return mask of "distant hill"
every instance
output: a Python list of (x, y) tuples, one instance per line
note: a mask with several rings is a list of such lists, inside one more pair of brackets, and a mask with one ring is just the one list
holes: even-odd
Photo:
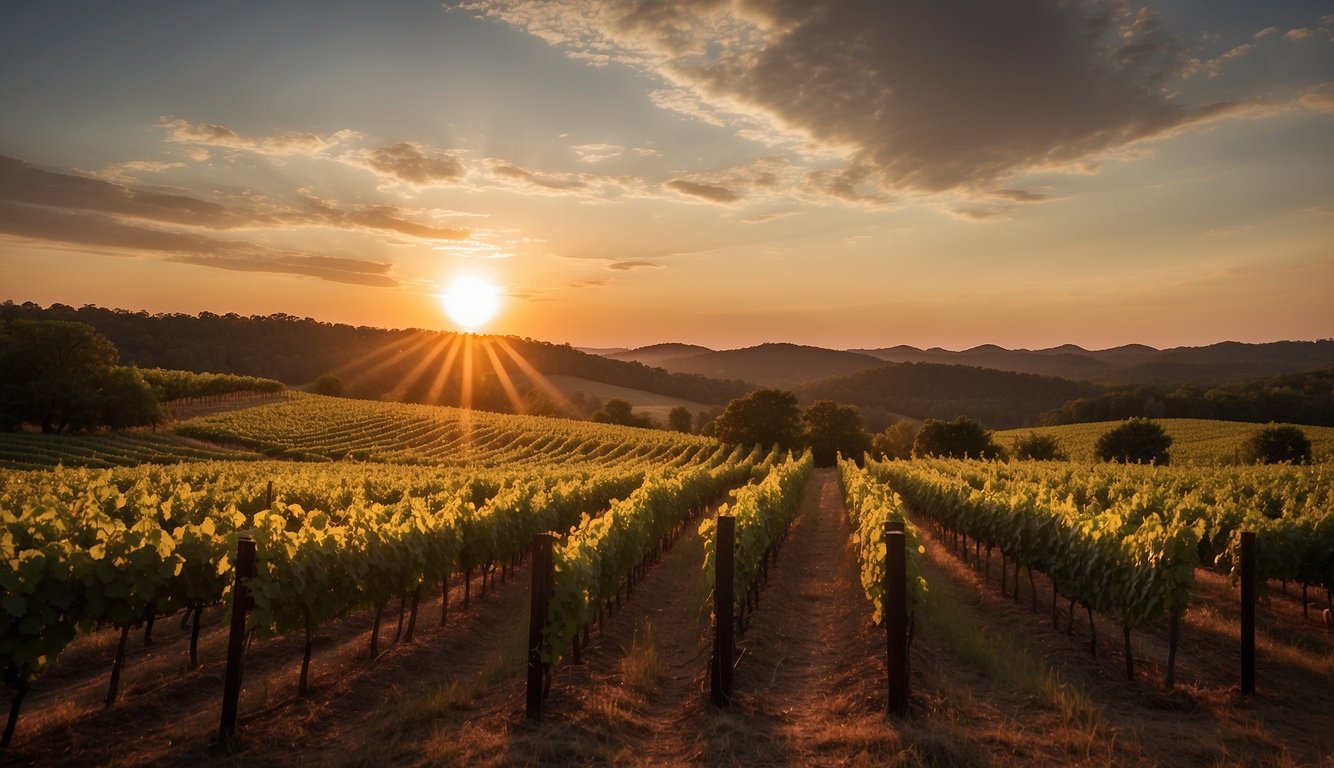
[(298, 387), (329, 373), (343, 382), (346, 393), (361, 398), (458, 405), (464, 397), (463, 368), (470, 366), (474, 374), (469, 393), (474, 407), (503, 412), (518, 410), (515, 397), (527, 407), (551, 399), (536, 374), (569, 376), (708, 405), (721, 405), (748, 392), (750, 385), (735, 381), (718, 381), (580, 352), (572, 347), (513, 337), (475, 336), (412, 329), (395, 330), (327, 323), (281, 314), (268, 316), (153, 314), (86, 306), (78, 309), (57, 303), (46, 309), (36, 304), (0, 303), (0, 321), (20, 318), (77, 321), (91, 325), (117, 345), (122, 361), (143, 367), (260, 376)]
[(893, 362), (924, 362), (967, 365), (1017, 372), (1047, 375), (1108, 385), (1163, 385), (1187, 383), (1210, 386), (1277, 374), (1298, 372), (1334, 363), (1334, 341), (1282, 341), (1260, 344), (1225, 342), (1203, 347), (1187, 347), (1159, 350), (1143, 345), (1128, 345), (1102, 350), (1087, 350), (1071, 344), (1040, 350), (1010, 350), (994, 345), (984, 345), (961, 351), (951, 351), (938, 348), (923, 350), (908, 346), (873, 349), (850, 350)]
[[(943, 365), (928, 363), (898, 363), (798, 386), (795, 391), (803, 403), (827, 398), (872, 412), (883, 411), (920, 419), (930, 418), (947, 419), (965, 416), (977, 419), (989, 428), (1001, 429), (1037, 423), (1042, 414), (1073, 399), (1099, 394), (1101, 389), (1093, 385), (1052, 377), (957, 365)], [(867, 425), (873, 428), (880, 426), (878, 420)]]
[(874, 357), (857, 353), (784, 343), (768, 343), (752, 347), (664, 359), (658, 364), (671, 372), (690, 373), (716, 378), (741, 380), (768, 386), (785, 387), (883, 366), (884, 362)]
[(673, 359), (694, 356), (714, 352), (709, 348), (697, 345), (674, 343), (666, 343), (606, 353), (606, 356), (619, 360), (637, 362), (651, 366), (669, 368), (663, 364)]

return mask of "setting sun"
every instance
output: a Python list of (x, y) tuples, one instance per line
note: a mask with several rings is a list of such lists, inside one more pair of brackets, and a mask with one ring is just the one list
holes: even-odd
[(494, 318), (499, 309), (499, 287), (483, 279), (469, 276), (454, 278), (441, 298), (442, 306), (451, 319), (468, 330), (476, 330)]

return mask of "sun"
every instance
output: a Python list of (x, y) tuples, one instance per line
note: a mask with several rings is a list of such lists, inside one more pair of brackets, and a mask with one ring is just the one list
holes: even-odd
[(441, 297), (441, 303), (445, 311), (454, 322), (470, 331), (478, 329), (494, 318), (500, 307), (500, 292), (498, 287), (484, 279), (470, 276), (456, 278), (450, 282), (445, 293)]

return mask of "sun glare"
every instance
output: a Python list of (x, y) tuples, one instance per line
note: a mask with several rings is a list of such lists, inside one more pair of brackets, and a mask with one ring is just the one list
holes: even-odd
[(459, 277), (452, 281), (440, 299), (446, 312), (453, 321), (468, 330), (476, 330), (494, 318), (499, 309), (500, 303), (498, 287), (483, 279), (475, 277)]

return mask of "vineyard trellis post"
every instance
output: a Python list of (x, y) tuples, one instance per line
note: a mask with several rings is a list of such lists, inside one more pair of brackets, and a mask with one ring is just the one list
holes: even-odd
[(892, 715), (905, 713), (907, 709), (908, 692), (906, 581), (906, 535), (901, 522), (891, 521), (885, 524), (886, 564), (884, 591), (884, 621), (887, 635), (888, 713)]
[(553, 536), (549, 533), (539, 533), (534, 536), (532, 548), (532, 586), (530, 602), (530, 621), (528, 646), (526, 708), (526, 719), (540, 720), (542, 707), (546, 666), (542, 660), (543, 636), (548, 614), (552, 580), (552, 558)]
[(734, 623), (733, 609), (734, 595), (735, 517), (720, 514), (717, 519), (717, 530), (715, 548), (714, 620), (714, 639), (711, 672), (711, 699), (716, 706), (724, 706), (730, 703), (733, 695)]
[(1244, 530), (1241, 534), (1240, 568), (1241, 572), (1241, 635), (1240, 639), (1241, 677), (1241, 692), (1244, 696), (1253, 694), (1255, 687), (1255, 617), (1256, 595), (1256, 533)]
[(242, 667), (246, 630), (246, 615), (250, 605), (248, 581), (254, 575), (255, 543), (251, 535), (243, 534), (238, 538), (232, 608), (220, 727), (220, 740), (225, 746), (235, 734), (242, 677)]

